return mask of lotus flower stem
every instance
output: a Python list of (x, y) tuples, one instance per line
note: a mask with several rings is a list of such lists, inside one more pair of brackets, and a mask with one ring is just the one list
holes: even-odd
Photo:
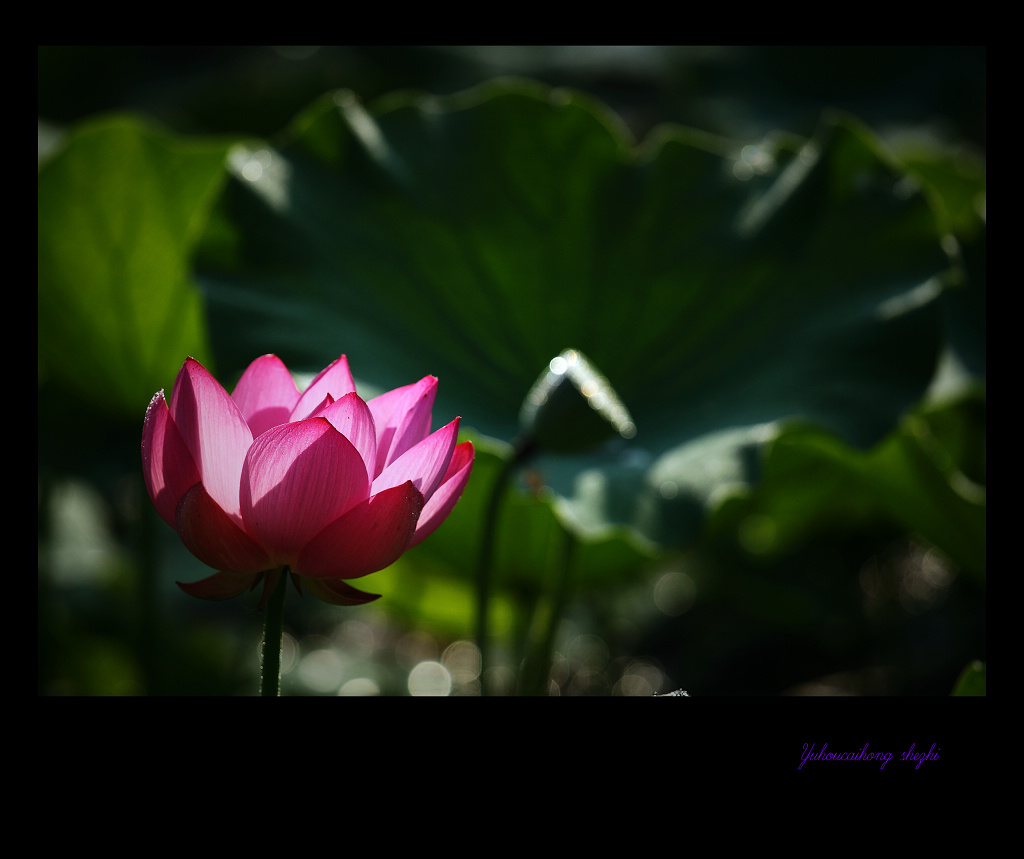
[(486, 682), (485, 673), (488, 667), (488, 612), (492, 580), (495, 535), (501, 504), (505, 496), (508, 484), (514, 471), (536, 451), (536, 445), (528, 438), (514, 444), (512, 456), (503, 463), (494, 482), (485, 515), (477, 567), (477, 612), (476, 639), (481, 658), (481, 694), (486, 696)]
[(558, 566), (553, 575), (554, 586), (546, 613), (546, 623), (534, 647), (529, 636), (527, 641), (528, 649), (525, 657), (520, 687), (522, 695), (548, 695), (552, 656), (560, 622), (563, 616), (570, 592), (571, 578), (570, 574), (578, 540), (564, 526), (561, 531), (561, 542), (558, 560)]
[(261, 654), (261, 697), (276, 697), (280, 695), (282, 638), (283, 634), (283, 609), (287, 582), (289, 577), (287, 567), (281, 573), (265, 609), (264, 635)]

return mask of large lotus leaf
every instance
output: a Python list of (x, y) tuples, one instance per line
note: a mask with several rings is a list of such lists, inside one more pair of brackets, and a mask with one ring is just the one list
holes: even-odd
[(538, 469), (559, 493), (562, 517), (584, 535), (625, 524), (657, 542), (687, 540), (726, 488), (755, 478), (759, 451), (780, 420), (802, 415), (860, 446), (877, 442), (928, 386), (940, 344), (936, 299), (948, 261), (939, 244), (935, 218), (925, 199), (881, 153), (872, 136), (849, 119), (830, 119), (812, 141), (775, 138), (740, 148), (681, 128), (663, 129), (637, 148), (611, 114), (584, 97), (520, 82), (501, 82), (450, 98), (403, 96), (367, 112), (349, 92), (330, 95), (300, 116), (280, 144), (238, 148), (231, 158), (233, 176), (202, 250), (199, 279), (208, 297), (214, 349), (221, 367), (237, 373), (260, 352), (276, 351), (293, 366), (319, 367), (346, 351), (357, 376), (383, 388), (407, 383), (429, 372), (441, 378), (436, 414), (462, 414), (466, 426), (508, 442), (517, 436), (521, 402), (538, 375), (566, 347), (578, 348), (603, 372), (632, 413), (637, 437), (600, 457), (544, 459)]
[(39, 382), (51, 382), (118, 416), (140, 417), (154, 391), (169, 384), (187, 354), (209, 361), (202, 299), (189, 278), (188, 259), (224, 174), (226, 142), (182, 139), (156, 130), (132, 117), (109, 117), (88, 122), (72, 131), (60, 149), (41, 165), (38, 176)]

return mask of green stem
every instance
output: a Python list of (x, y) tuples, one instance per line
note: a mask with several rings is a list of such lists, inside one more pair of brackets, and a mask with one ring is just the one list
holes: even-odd
[(281, 659), (283, 628), (283, 609), (289, 572), (286, 566), (280, 573), (278, 581), (265, 609), (264, 635), (261, 654), (261, 697), (276, 697), (280, 695)]
[[(552, 655), (560, 623), (564, 613), (570, 591), (570, 575), (577, 542), (573, 534), (563, 527), (561, 531), (561, 544), (556, 569), (551, 577), (554, 582), (553, 592), (549, 596), (546, 621), (540, 639), (528, 652), (525, 660), (521, 687), (525, 695), (548, 695), (549, 678), (551, 669)], [(532, 640), (527, 643), (533, 645)]]
[(503, 463), (494, 483), (485, 516), (477, 567), (477, 611), (476, 638), (481, 660), (481, 694), (486, 696), (486, 681), (484, 677), (489, 662), (488, 613), (493, 574), (494, 548), (498, 517), (508, 484), (515, 469), (535, 451), (535, 446), (529, 439), (517, 443), (510, 458)]

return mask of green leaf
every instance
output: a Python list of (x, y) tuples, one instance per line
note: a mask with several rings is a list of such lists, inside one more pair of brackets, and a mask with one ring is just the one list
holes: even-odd
[(39, 348), (39, 384), (51, 383), (118, 415), (142, 415), (153, 392), (171, 383), (184, 358), (190, 354), (203, 362), (210, 359), (202, 301), (189, 278), (188, 259), (224, 175), (225, 142), (184, 140), (158, 131), (133, 118), (116, 117), (94, 120), (70, 132), (62, 148), (41, 165), (38, 176)]
[(201, 257), (200, 282), (208, 297), (214, 347), (220, 366), (237, 374), (258, 354), (274, 350), (291, 365), (316, 370), (344, 351), (358, 379), (388, 389), (432, 372), (441, 379), (435, 415), (462, 414), (465, 427), (506, 442), (516, 438), (521, 401), (550, 360), (568, 347), (580, 349), (608, 380), (635, 419), (636, 439), (591, 457), (544, 458), (538, 466), (558, 495), (558, 515), (579, 533), (592, 538), (623, 525), (657, 543), (685, 542), (722, 498), (756, 480), (760, 451), (785, 419), (803, 417), (862, 447), (877, 442), (924, 392), (934, 372), (941, 339), (936, 301), (948, 265), (930, 204), (885, 157), (871, 134), (849, 119), (829, 118), (813, 141), (773, 138), (742, 147), (681, 128), (663, 128), (638, 148), (606, 109), (581, 95), (507, 80), (448, 98), (397, 96), (368, 113), (349, 92), (327, 96), (299, 116), (280, 146), (254, 145), (232, 153), (232, 175)]
[(721, 533), (734, 528), (738, 540), (752, 556), (770, 557), (793, 550), (814, 534), (866, 527), (881, 518), (923, 538), (975, 580), (983, 583), (986, 576), (987, 513), (984, 458), (985, 438), (984, 398), (976, 397), (938, 407), (923, 407), (903, 420), (885, 440), (866, 452), (852, 448), (831, 435), (813, 426), (791, 427), (780, 434), (765, 452), (762, 478), (755, 491), (712, 519), (712, 530)]
[(953, 248), (958, 267), (951, 280), (954, 288), (947, 290), (942, 299), (948, 354), (940, 389), (960, 391), (986, 375), (986, 309), (987, 181), (985, 159), (967, 150), (949, 147), (928, 139), (912, 140), (894, 145), (896, 155), (909, 172), (908, 180), (920, 183), (929, 195), (939, 216), (943, 230), (949, 233), (944, 242)]
[(952, 694), (956, 696), (986, 696), (986, 664), (976, 660), (966, 667), (958, 679)]
[(986, 221), (987, 187), (986, 165), (982, 158), (967, 150), (950, 148), (930, 141), (911, 141), (894, 147), (900, 162), (906, 166), (913, 179), (923, 184), (935, 198), (944, 228), (964, 240), (974, 236)]

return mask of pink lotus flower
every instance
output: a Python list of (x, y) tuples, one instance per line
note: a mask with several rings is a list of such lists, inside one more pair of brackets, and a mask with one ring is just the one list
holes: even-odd
[(189, 357), (178, 374), (168, 406), (162, 390), (153, 397), (146, 414), (141, 446), (146, 487), (156, 508), (196, 557), (220, 572), (192, 584), (177, 583), (187, 594), (210, 599), (228, 599), (265, 580), (264, 600), (287, 567), (301, 592), (301, 583), (322, 600), (339, 605), (363, 604), (380, 596), (359, 591), (344, 582), (383, 569), (434, 531), (452, 511), (470, 476), (475, 452), (470, 442), (456, 444), (459, 418), (431, 434), (431, 413), (438, 380), (431, 375), (366, 402), (357, 395), (345, 355), (323, 370), (301, 395), (282, 360), (266, 354), (247, 367), (231, 397), (200, 363)]

